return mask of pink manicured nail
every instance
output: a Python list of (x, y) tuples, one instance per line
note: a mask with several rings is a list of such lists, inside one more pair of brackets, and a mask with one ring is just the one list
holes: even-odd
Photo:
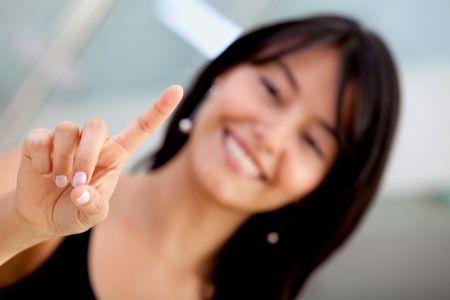
[(78, 171), (74, 175), (72, 183), (73, 187), (75, 187), (79, 185), (86, 184), (87, 178), (87, 177), (86, 173)]
[(78, 206), (80, 206), (89, 202), (91, 196), (89, 192), (86, 190), (76, 199), (75, 200), (75, 204)]
[(68, 181), (68, 180), (67, 176), (63, 175), (57, 175), (55, 178), (55, 182), (57, 187), (62, 188), (63, 188), (67, 185)]

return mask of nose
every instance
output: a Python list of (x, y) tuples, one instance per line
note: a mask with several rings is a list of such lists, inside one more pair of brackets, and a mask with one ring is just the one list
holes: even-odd
[(285, 118), (280, 118), (269, 120), (261, 120), (255, 123), (253, 127), (253, 131), (257, 147), (264, 151), (269, 153), (274, 154), (280, 151), (288, 142), (294, 131), (296, 126), (292, 120), (285, 116)]

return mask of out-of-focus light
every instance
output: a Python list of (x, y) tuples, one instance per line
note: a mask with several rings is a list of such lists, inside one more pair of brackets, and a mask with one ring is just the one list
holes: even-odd
[(155, 2), (155, 6), (158, 18), (173, 31), (207, 57), (212, 59), (225, 49), (241, 32), (241, 28), (232, 22), (224, 16), (212, 6), (200, 0), (159, 0)]

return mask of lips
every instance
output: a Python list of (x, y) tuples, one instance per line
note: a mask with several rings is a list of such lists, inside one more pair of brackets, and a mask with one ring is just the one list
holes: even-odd
[(266, 177), (259, 162), (249, 148), (239, 137), (232, 133), (229, 129), (224, 129), (224, 145), (226, 152), (226, 157), (231, 166), (242, 175), (259, 180), (266, 181)]

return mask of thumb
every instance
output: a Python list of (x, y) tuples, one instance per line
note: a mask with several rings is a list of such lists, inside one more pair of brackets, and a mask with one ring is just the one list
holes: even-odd
[(71, 191), (70, 195), (70, 199), (77, 208), (78, 210), (78, 218), (81, 225), (87, 228), (90, 228), (99, 223), (105, 220), (108, 214), (109, 204), (108, 197), (103, 197), (98, 190), (93, 187), (89, 185), (81, 185), (76, 187)]

